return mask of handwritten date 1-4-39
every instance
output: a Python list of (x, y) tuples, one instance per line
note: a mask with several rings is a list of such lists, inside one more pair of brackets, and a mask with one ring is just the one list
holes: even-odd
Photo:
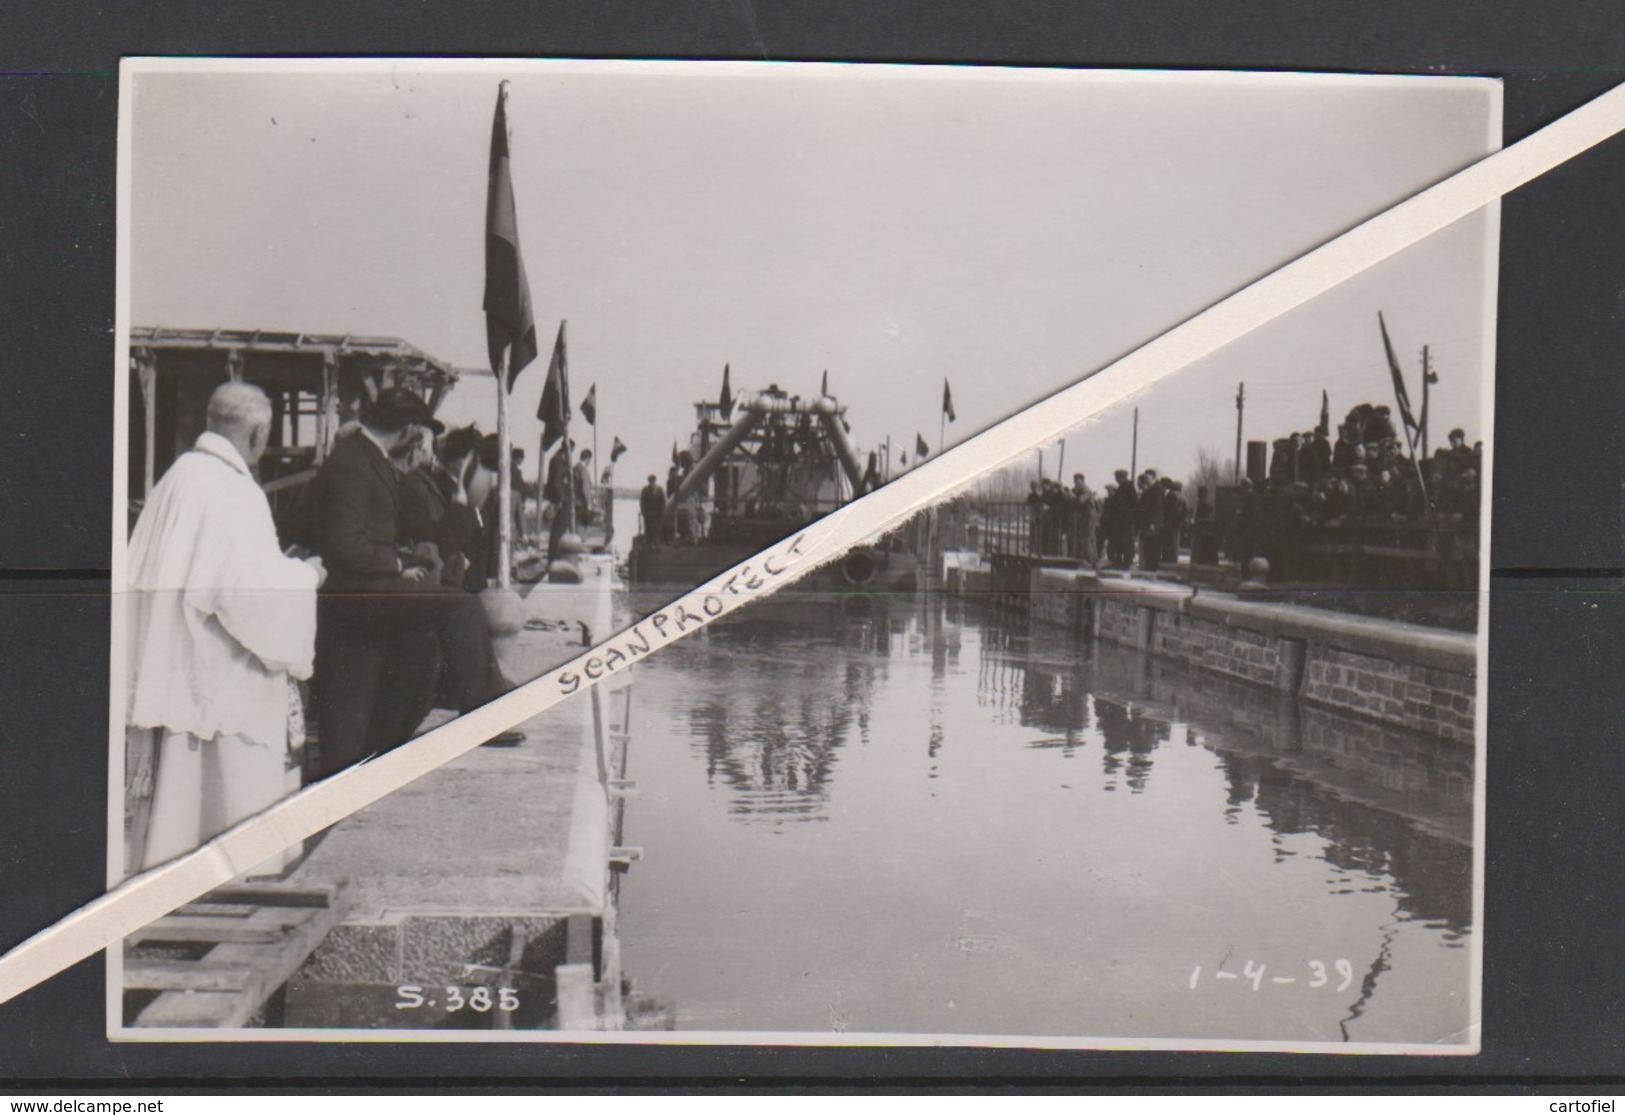
[[(1349, 960), (1340, 958), (1334, 961), (1332, 967), (1336, 974), (1335, 980), (1322, 960), (1310, 960), (1305, 964), (1306, 975), (1278, 974), (1266, 978), (1267, 965), (1248, 960), (1240, 972), (1227, 971), (1221, 966), (1210, 978), (1215, 981), (1237, 981), (1250, 984), (1253, 991), (1259, 991), (1266, 982), (1273, 986), (1291, 986), (1301, 984), (1311, 989), (1330, 987), (1336, 982), (1335, 991), (1346, 991), (1354, 981), (1354, 968)], [(1194, 991), (1202, 980), (1203, 968), (1197, 965), (1190, 974), (1189, 988)]]

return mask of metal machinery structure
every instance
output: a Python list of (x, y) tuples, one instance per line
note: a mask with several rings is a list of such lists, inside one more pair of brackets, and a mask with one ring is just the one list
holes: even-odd
[(435, 410), (463, 373), (399, 338), (248, 330), (139, 327), (131, 329), (128, 449), (128, 498), (131, 524), (155, 483), (177, 456), (189, 449), (204, 426), (208, 399), (216, 386), (229, 380), (249, 382), (265, 390), (273, 406), (270, 446), (260, 464), (260, 476), (282, 527), (299, 502), (300, 488), (313, 477), (342, 425), (357, 416), (363, 403), (388, 386), (413, 389)]
[[(844, 405), (829, 394), (803, 399), (772, 385), (758, 393), (744, 393), (731, 405), (707, 401), (696, 402), (697, 424), (687, 449), (678, 451), (676, 464), (681, 478), (655, 534), (645, 522), (633, 545), (628, 573), (632, 584), (696, 584), (795, 532), (864, 492), (865, 470), (847, 434)], [(864, 546), (838, 567), (848, 587), (878, 587), (897, 578), (883, 576), (891, 565), (905, 566), (912, 580), (913, 561), (892, 563), (885, 549)]]

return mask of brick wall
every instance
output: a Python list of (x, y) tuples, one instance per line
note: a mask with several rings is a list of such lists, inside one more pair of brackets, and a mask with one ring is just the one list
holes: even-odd
[(1095, 632), (1097, 638), (1109, 642), (1132, 647), (1141, 647), (1143, 616), (1144, 610), (1134, 602), (1098, 594), (1094, 599), (1094, 606), (1098, 613), (1098, 627)]
[(1307, 668), (1302, 694), (1307, 701), (1326, 707), (1349, 711), (1459, 742), (1473, 741), (1475, 705), (1475, 683), (1472, 677), (1424, 665), (1330, 647), (1315, 647)]
[[(1393, 628), (1330, 619), (1309, 609), (1239, 603), (1232, 598), (1204, 594), (1199, 605), (1164, 590), (1148, 593), (1122, 581), (1101, 583), (1066, 571), (1035, 570), (1029, 602), (1034, 621), (1090, 633), (1102, 641), (1139, 649), (1210, 673), (1301, 698), (1307, 704), (1357, 715), (1446, 741), (1472, 743), (1476, 710), (1474, 669), (1460, 649), (1444, 655), (1429, 642), (1444, 638), (1443, 633), (1416, 635)], [(1456, 663), (1454, 670), (1437, 663)]]

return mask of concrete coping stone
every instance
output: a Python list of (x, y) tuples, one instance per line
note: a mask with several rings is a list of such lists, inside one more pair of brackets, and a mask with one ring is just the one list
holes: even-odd
[(1227, 593), (1196, 591), (1187, 585), (1081, 573), (1072, 575), (1082, 592), (1130, 598), (1133, 605), (1180, 614), (1280, 637), (1300, 639), (1343, 650), (1421, 664), (1468, 677), (1477, 676), (1477, 643), (1474, 634), (1327, 611), (1289, 604), (1246, 600)]

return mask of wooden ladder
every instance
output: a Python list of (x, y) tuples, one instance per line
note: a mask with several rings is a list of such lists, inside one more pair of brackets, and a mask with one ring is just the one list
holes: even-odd
[[(249, 1026), (269, 998), (295, 973), (342, 916), (339, 887), (304, 888), (274, 883), (239, 883), (221, 887), (124, 939), (123, 988), (125, 992), (158, 992), (128, 1025), (139, 1028), (216, 1028)], [(175, 958), (175, 952), (195, 953), (191, 958)]]

